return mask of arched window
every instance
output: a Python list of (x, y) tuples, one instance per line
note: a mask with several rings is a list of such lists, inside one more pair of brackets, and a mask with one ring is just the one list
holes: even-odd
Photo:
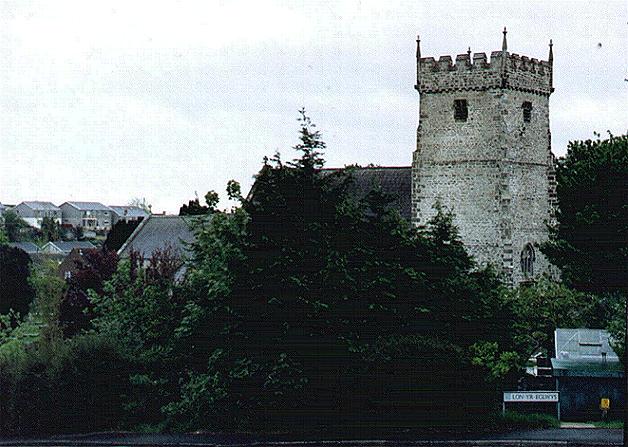
[(521, 253), (521, 266), (522, 272), (525, 277), (530, 277), (534, 275), (534, 269), (535, 253), (532, 244), (526, 244)]

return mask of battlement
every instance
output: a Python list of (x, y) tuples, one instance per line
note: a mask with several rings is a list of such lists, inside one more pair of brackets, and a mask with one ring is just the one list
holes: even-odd
[(470, 49), (466, 54), (458, 54), (455, 58), (455, 64), (451, 55), (441, 56), (436, 60), (432, 57), (420, 57), (419, 39), (417, 42), (417, 90), (421, 93), (431, 93), (453, 91), (476, 90), (485, 90), (495, 88), (502, 88), (526, 91), (549, 96), (553, 90), (552, 81), (552, 67), (553, 57), (550, 42), (550, 56), (548, 61), (539, 60), (535, 58), (530, 58), (506, 51), (506, 42), (504, 33), (503, 51), (493, 51), (488, 60), (485, 53), (474, 53), (472, 57)]

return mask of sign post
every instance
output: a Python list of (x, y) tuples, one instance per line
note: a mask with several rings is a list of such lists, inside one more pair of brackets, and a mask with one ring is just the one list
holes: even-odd
[(503, 405), (502, 409), (504, 414), (506, 410), (506, 403), (540, 402), (556, 403), (557, 415), (558, 420), (560, 420), (560, 407), (559, 392), (555, 391), (511, 391), (503, 393)]

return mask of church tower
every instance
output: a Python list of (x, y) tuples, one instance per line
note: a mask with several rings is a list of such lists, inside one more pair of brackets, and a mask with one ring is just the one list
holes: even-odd
[(437, 61), (431, 57), (421, 57), (419, 39), (417, 39), (417, 89), (420, 95), (417, 147), (413, 155), (412, 174), (412, 220), (417, 225), (424, 225), (435, 213), (434, 205), (437, 201), (455, 214), (455, 222), (468, 251), (480, 265), (492, 264), (513, 285), (532, 279), (549, 270), (550, 266), (536, 246), (548, 237), (547, 224), (553, 221), (556, 196), (554, 167), (549, 126), (549, 98), (554, 89), (552, 85), (553, 57), (551, 40), (547, 62), (508, 52), (505, 28), (502, 49), (491, 53), (490, 62), (484, 53), (457, 54), (454, 64), (450, 56), (441, 56)]

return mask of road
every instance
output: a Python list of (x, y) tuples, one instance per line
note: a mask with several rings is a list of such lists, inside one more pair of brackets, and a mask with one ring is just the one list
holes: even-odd
[(27, 446), (49, 447), (58, 446), (75, 447), (82, 446), (101, 447), (125, 446), (142, 447), (153, 446), (168, 447), (172, 446), (183, 447), (221, 446), (228, 447), (377, 447), (467, 446), (500, 447), (566, 446), (583, 447), (611, 445), (609, 446), (622, 446), (622, 430), (612, 429), (547, 429), (515, 432), (488, 436), (477, 439), (450, 440), (444, 439), (438, 440), (420, 439), (420, 435), (413, 439), (327, 441), (296, 441), (285, 439), (281, 441), (261, 438), (250, 435), (182, 434), (96, 433), (98, 434), (60, 436), (42, 439), (0, 439), (0, 447)]

